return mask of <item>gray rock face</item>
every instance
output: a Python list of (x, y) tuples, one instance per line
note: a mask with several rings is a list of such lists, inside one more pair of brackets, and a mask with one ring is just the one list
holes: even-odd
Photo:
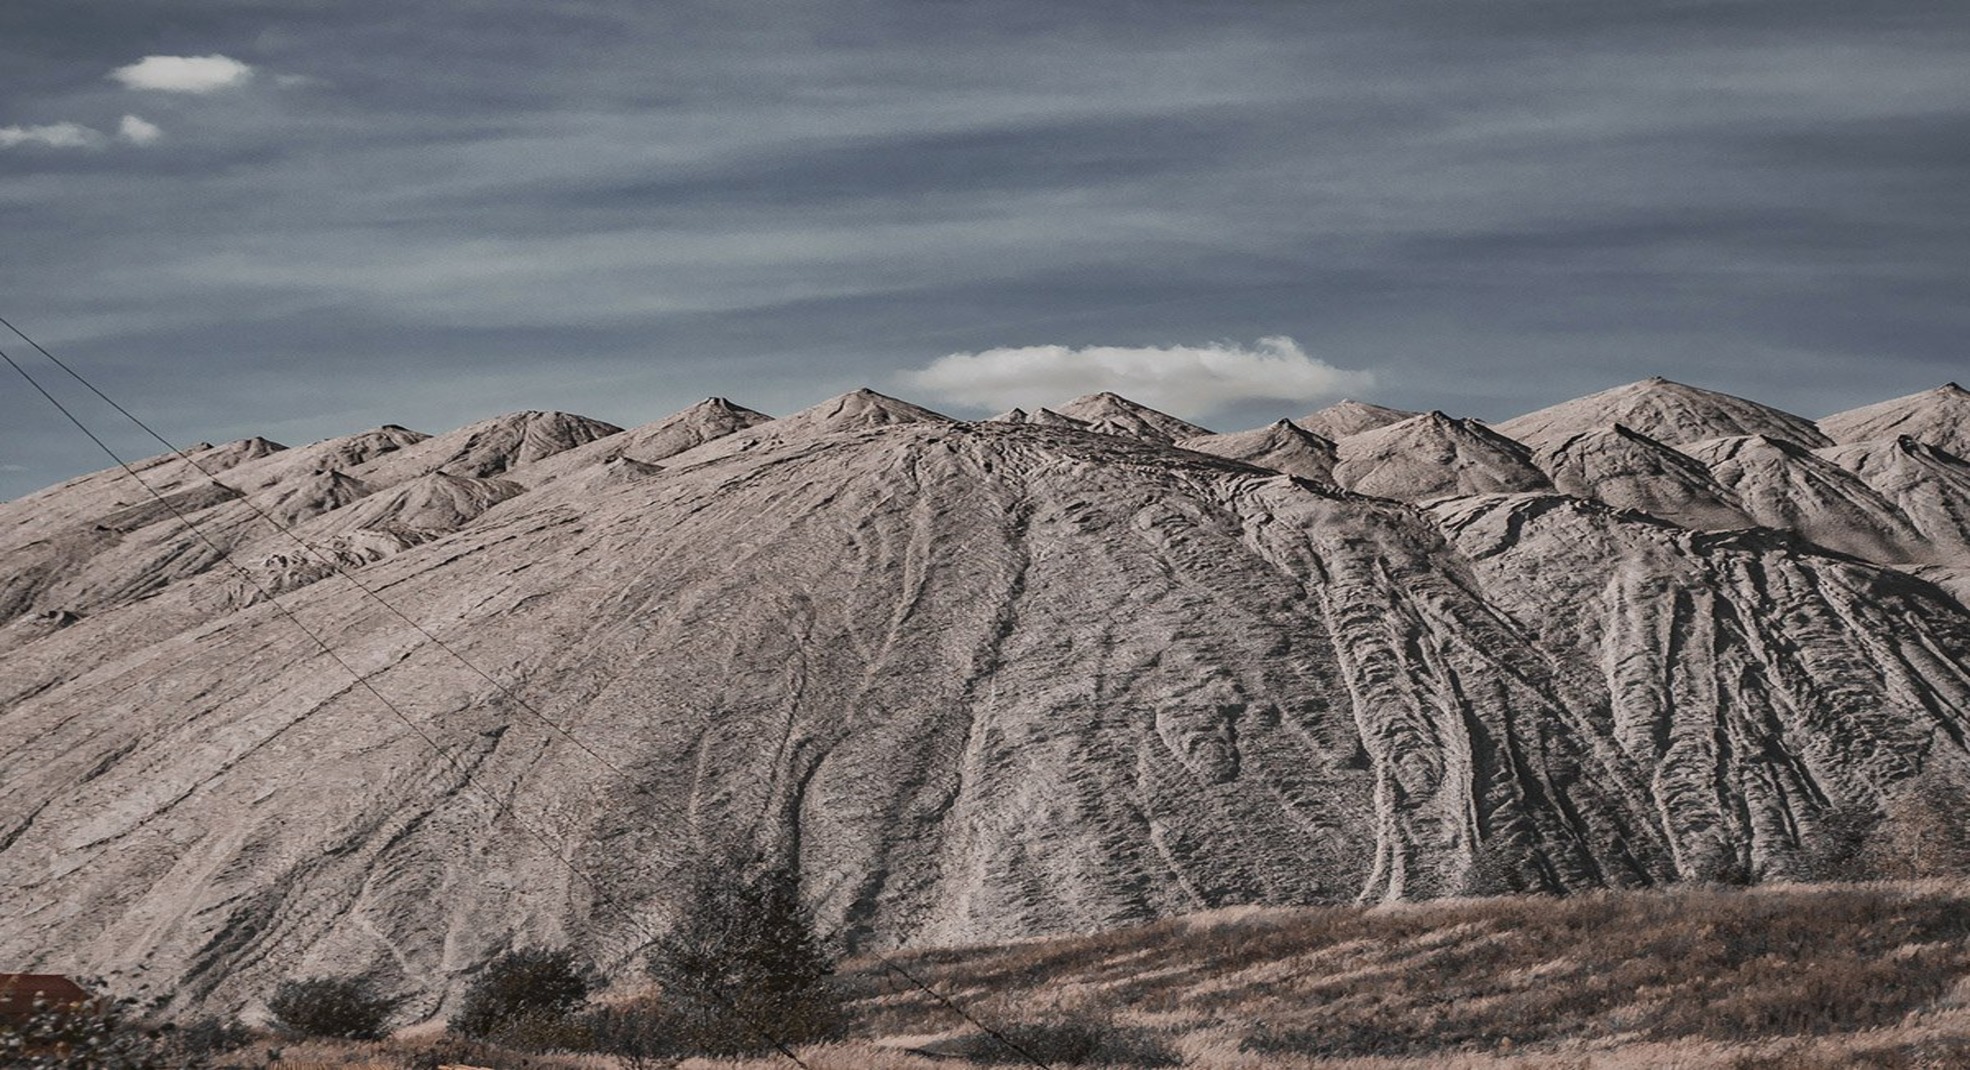
[(1549, 476), (1555, 488), (1567, 494), (1601, 502), (1615, 508), (1638, 511), (1686, 527), (1701, 530), (1726, 530), (1755, 526), (1755, 522), (1733, 504), (1731, 494), (1714, 479), (1703, 463), (1618, 424), (1602, 429), (1583, 432), (1535, 452), (1534, 463)]
[(1790, 442), (1757, 435), (1686, 444), (1683, 450), (1707, 465), (1718, 482), (1729, 490), (1741, 509), (1764, 526), (1795, 532), (1823, 546), (1878, 562), (1915, 562), (1935, 559), (1919, 530), (1894, 504), (1853, 473)]
[(1552, 445), (1575, 435), (1617, 423), (1657, 441), (1674, 446), (1707, 439), (1759, 435), (1791, 442), (1810, 448), (1831, 445), (1831, 441), (1812, 421), (1751, 400), (1654, 377), (1510, 419), (1495, 426), (1498, 432), (1535, 447)]
[(1926, 558), (1970, 564), (1970, 462), (1905, 435), (1894, 439), (1870, 441), (1814, 451), (1820, 456), (1859, 476), (1867, 485), (1891, 502), (1927, 541)]
[[(604, 425), (527, 417), (325, 468), (331, 450), (250, 491), (185, 476), (174, 459), (144, 465), (256, 578), (248, 583), (106, 473), (9, 504), (1, 656), (0, 879), (10, 891), (0, 962), (145, 980), (200, 1006), (238, 1007), (295, 974), (364, 972), (412, 994), (429, 1013), (495, 950), (565, 940), (621, 970), (670, 916), (678, 866), (717, 845), (748, 844), (797, 862), (822, 919), (862, 945), (930, 944), (1076, 930), (1227, 904), (1320, 902), (1809, 875), (1834, 810), (1879, 807), (1914, 772), (1970, 778), (1970, 561), (1925, 560), (1899, 570), (1849, 554), (1938, 545), (1910, 516), (1957, 517), (1954, 458), (1903, 444), (1818, 456), (1791, 443), (1752, 438), (1692, 446), (1684, 461), (1634, 433), (1590, 434), (1540, 452), (1556, 480), (1621, 507), (1554, 491), (1526, 448), (1476, 424), (1430, 413), (1340, 441), (1335, 488), (1280, 473), (1321, 449), (1278, 426), (1171, 448), (1139, 405), (1111, 428), (954, 420), (863, 390), (778, 420), (688, 418), (703, 440), (656, 459)], [(1795, 530), (1690, 531), (1725, 506)], [(37, 555), (68, 535), (98, 540), (52, 567)], [(248, 501), (292, 515), (292, 539), (259, 522)], [(332, 646), (325, 655), (260, 589)], [(403, 612), (470, 662), (462, 663), (391, 611)]]

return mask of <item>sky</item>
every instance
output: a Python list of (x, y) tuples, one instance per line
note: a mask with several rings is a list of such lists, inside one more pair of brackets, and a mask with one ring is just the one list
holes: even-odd
[[(1709, 0), (1453, 0), (808, 2), (516, 0), (5, 0), (0, 18), (0, 313), (177, 443), (259, 436), (296, 444), (394, 422), (434, 433), (505, 411), (561, 408), (631, 427), (715, 394), (777, 414), (865, 385), (969, 418), (1111, 388), (1225, 431), (1304, 413), (1343, 396), (1494, 420), (1657, 373), (1814, 416), (1970, 377), (1970, 14), (1958, 0)], [(0, 373), (0, 498), (13, 497), (108, 462), (9, 368)], [(158, 452), (15, 338), (0, 342), (114, 445), (138, 457)]]

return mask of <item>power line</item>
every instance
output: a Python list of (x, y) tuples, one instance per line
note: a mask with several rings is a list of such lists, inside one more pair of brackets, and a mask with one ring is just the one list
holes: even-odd
[[(382, 607), (499, 691), (501, 695), (556, 732), (625, 782), (636, 794), (648, 794), (647, 787), (577, 737), (564, 726), (539, 711), (504, 684), (458, 652), (453, 646), (398, 609), (345, 568), (340, 562), (303, 539), (246, 496), (240, 501), (277, 531)], [(214, 484), (223, 485), (214, 473), (200, 465), (190, 453), (177, 446), (102, 391), (81, 374), (37, 343), (4, 317), (0, 317), (0, 324), (25, 341), (39, 353)]]
[[(493, 818), (505, 810), (513, 824), (535, 840), (574, 876), (586, 883), (597, 899), (618, 913), (650, 943), (656, 939), (629, 910), (616, 901), (596, 881), (561, 853), (566, 844), (557, 844), (519, 818), (499, 798), (475, 780), (471, 771), (377, 688), (367, 674), (358, 671), (253, 575), (172, 502), (151, 484), (5, 351), (0, 349), (0, 360), (4, 360), (81, 432), (113, 459), (117, 465), (261, 594), (278, 613), (284, 617), (459, 774), (463, 781), (494, 805)], [(707, 981), (707, 991), (786, 1058), (805, 1070), (808, 1066), (786, 1043), (752, 1019), (714, 983)]]
[[(495, 815), (504, 805), (472, 779), (469, 771), (424, 732), (285, 607), (248, 571), (151, 485), (11, 357), (0, 351), (2, 357), (61, 413), (231, 567), (414, 732), (458, 770), (464, 779), (496, 805)], [(554, 720), (541, 713), (512, 690), (346, 570), (340, 562), (316, 548), (246, 497), (240, 499), (252, 512), (385, 609), (499, 691), (506, 698), (549, 727), (630, 786), (637, 794), (649, 795), (646, 787)], [(104, 392), (2, 316), (0, 324), (215, 485), (223, 486), (216, 475)], [(1050, 1066), (996, 1028), (990, 1026), (877, 950), (868, 951), (884, 966), (1040, 1070), (1051, 1070)], [(537, 840), (648, 940), (655, 939), (633, 916), (607, 896), (593, 880), (567, 860), (542, 835), (525, 827), (515, 814), (513, 821)], [(748, 1020), (748, 1023), (785, 1056), (805, 1066), (783, 1043)], [(738, 1007), (714, 992), (736, 1012)]]

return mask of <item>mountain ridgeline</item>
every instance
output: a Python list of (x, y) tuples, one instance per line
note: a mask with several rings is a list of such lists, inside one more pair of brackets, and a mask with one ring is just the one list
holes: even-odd
[(737, 844), (795, 864), (821, 921), (857, 946), (922, 946), (1082, 930), (1232, 904), (1297, 904), (1826, 876), (1858, 834), (1915, 796), (1970, 785), (1970, 463), (1962, 458), (1970, 395), (1953, 385), (1816, 422), (1712, 391), (1651, 379), (1499, 424), (1348, 402), (1298, 420), (1222, 435), (1108, 394), (971, 423), (864, 390), (777, 420), (717, 398), (631, 431), (564, 413), (514, 413), (433, 438), (393, 426), (290, 450), (257, 439), (134, 464), (159, 498), (112, 469), (0, 506), (0, 882), (10, 890), (0, 964), (141, 979), (207, 1007), (239, 1006), (286, 976), (365, 972), (435, 1008), (503, 947), (566, 942), (619, 966), (670, 922), (680, 872)]

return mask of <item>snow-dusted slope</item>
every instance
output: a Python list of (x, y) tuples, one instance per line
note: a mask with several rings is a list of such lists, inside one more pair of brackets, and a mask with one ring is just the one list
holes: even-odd
[[(0, 961), (83, 974), (129, 972), (188, 1001), (231, 1007), (296, 974), (368, 972), (429, 1011), (498, 948), (567, 940), (619, 966), (669, 917), (678, 866), (710, 846), (745, 842), (798, 861), (822, 920), (860, 944), (933, 943), (1076, 930), (1219, 905), (1416, 898), (1502, 884), (1527, 890), (1809, 876), (1830, 814), (1882, 808), (1918, 772), (1970, 782), (1970, 615), (1937, 548), (1961, 501), (1955, 459), (1912, 444), (1824, 452), (1766, 438), (1692, 444), (1687, 463), (1630, 431), (1591, 432), (1541, 452), (1560, 494), (1523, 448), (1477, 424), (1428, 413), (1339, 442), (1335, 479), (1374, 498), (1277, 471), (1322, 451), (1279, 426), (1172, 447), (1125, 420), (1110, 430), (959, 421), (861, 390), (776, 421), (751, 420), (654, 461), (592, 421), (528, 419), (395, 447), (346, 468), (301, 466), (250, 493), (294, 518), (293, 538), (227, 521), (236, 556), (336, 652), (332, 659), (226, 567), (156, 569), (199, 546), (107, 473), (23, 500), (1, 582), (19, 611), (1, 634), (0, 883), (11, 890)], [(209, 520), (245, 507), (240, 489), (188, 478), (169, 460), (147, 465)], [(108, 580), (84, 587), (26, 557), (64, 538), (87, 539)], [(319, 552), (472, 662), (467, 667), (319, 560)], [(1733, 507), (1778, 530), (1704, 531)], [(562, 449), (526, 460), (529, 426)]]

